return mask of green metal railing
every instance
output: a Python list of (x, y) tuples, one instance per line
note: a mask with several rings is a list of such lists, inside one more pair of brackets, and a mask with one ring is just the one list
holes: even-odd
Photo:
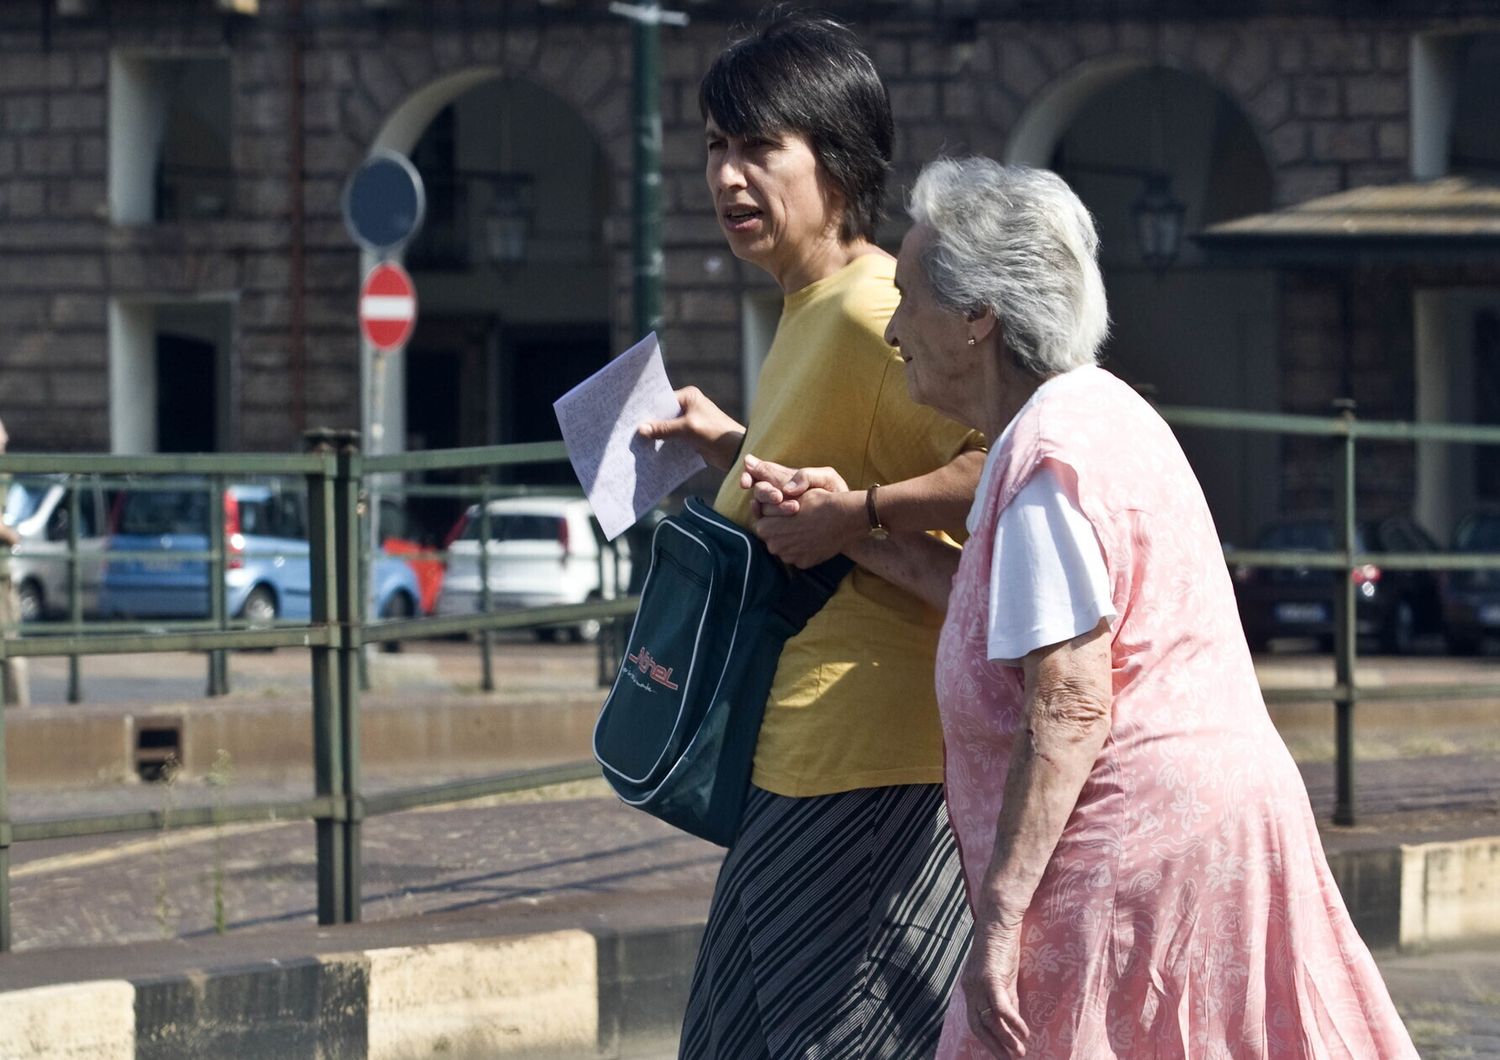
[[(71, 521), (70, 616), (59, 633), (28, 626), (21, 636), (0, 636), (0, 659), (70, 656), (70, 699), (77, 690), (76, 658), (82, 655), (176, 651), (206, 652), (215, 661), (233, 649), (295, 647), (311, 652), (314, 788), (313, 797), (233, 806), (173, 808), (171, 813), (143, 812), (11, 823), (4, 774), (4, 724), (0, 714), (0, 951), (10, 947), (9, 852), (14, 842), (246, 821), (311, 819), (316, 827), (318, 920), (325, 925), (360, 918), (362, 822), (375, 815), (595, 776), (592, 762), (428, 785), (369, 796), (362, 789), (359, 721), (364, 645), (478, 633), (484, 688), (494, 688), (490, 638), (496, 632), (629, 616), (636, 608), (636, 598), (514, 611), (490, 612), (487, 548), (479, 548), (481, 611), (462, 615), (370, 621), (364, 572), (370, 540), (360, 510), (371, 493), (461, 497), (478, 503), (481, 541), (489, 540), (488, 500), (517, 490), (494, 483), (495, 472), (522, 465), (562, 462), (567, 456), (559, 442), (365, 457), (350, 432), (318, 432), (304, 455), (118, 456), (3, 456), (0, 471), (138, 481), (142, 475), (194, 475), (221, 493), (224, 483), (252, 476), (301, 476), (307, 491), (312, 596), (310, 620), (252, 629), (225, 616), (222, 596), (225, 550), (222, 503), (209, 505), (217, 519), (206, 552), (173, 556), (209, 561), (218, 603), (203, 622), (152, 623), (150, 632), (122, 623), (85, 623), (80, 609), (75, 510)], [(1372, 561), (1391, 570), (1500, 570), (1500, 554), (1363, 554), (1354, 547), (1356, 445), (1362, 441), (1416, 441), (1500, 446), (1500, 428), (1357, 421), (1350, 409), (1330, 418), (1190, 408), (1163, 408), (1162, 413), (1173, 427), (1326, 438), (1333, 467), (1337, 549), (1324, 553), (1225, 549), (1226, 562), (1246, 566), (1323, 568), (1350, 572)], [(1336, 823), (1354, 823), (1354, 713), (1360, 701), (1440, 695), (1471, 698), (1500, 697), (1500, 682), (1367, 688), (1358, 682), (1354, 582), (1345, 577), (1335, 599), (1335, 682), (1324, 689), (1266, 690), (1268, 702), (1329, 700), (1336, 706)], [(433, 471), (472, 472), (478, 482), (460, 487), (405, 484), (403, 476)], [(209, 690), (228, 688), (226, 666), (211, 660)], [(601, 652), (601, 678), (611, 673), (610, 660)], [(405, 558), (443, 557), (437, 550)]]
[(1356, 707), (1360, 701), (1427, 698), (1438, 695), (1450, 698), (1500, 698), (1500, 681), (1369, 687), (1359, 684), (1356, 588), (1352, 573), (1363, 565), (1376, 564), (1386, 570), (1500, 570), (1500, 554), (1456, 553), (1362, 553), (1356, 549), (1356, 448), (1359, 442), (1420, 442), (1500, 446), (1500, 427), (1358, 420), (1351, 405), (1343, 404), (1333, 416), (1262, 413), (1186, 407), (1163, 407), (1158, 410), (1174, 429), (1187, 428), (1329, 439), (1329, 458), (1334, 468), (1332, 513), (1337, 547), (1331, 552), (1281, 551), (1225, 548), (1225, 559), (1230, 564), (1249, 567), (1314, 568), (1346, 572), (1334, 597), (1334, 684), (1323, 690), (1269, 689), (1262, 691), (1267, 702), (1331, 701), (1335, 708), (1335, 825), (1355, 824), (1354, 732)]
[[(195, 476), (211, 491), (209, 548), (201, 552), (172, 552), (172, 560), (208, 561), (212, 605), (206, 621), (140, 623), (84, 622), (80, 606), (76, 510), (70, 528), (70, 616), (61, 632), (40, 633), (43, 624), (29, 624), (22, 636), (0, 636), (0, 664), (15, 658), (70, 657), (70, 699), (77, 698), (76, 658), (91, 655), (186, 651), (208, 653), (210, 693), (227, 690), (227, 651), (262, 648), (306, 648), (311, 654), (314, 795), (310, 798), (230, 806), (173, 808), (171, 812), (136, 812), (11, 823), (5, 774), (4, 714), (0, 712), (0, 952), (11, 948), (9, 849), (18, 842), (250, 821), (313, 820), (316, 832), (318, 921), (325, 925), (359, 920), (362, 882), (361, 829), (368, 816), (597, 776), (592, 762), (471, 778), (366, 796), (362, 789), (359, 708), (365, 645), (477, 632), (481, 634), (486, 688), (493, 688), (489, 635), (497, 632), (632, 615), (635, 598), (493, 613), (485, 577), (482, 611), (464, 615), (369, 621), (364, 566), (368, 540), (361, 512), (372, 477), (435, 470), (473, 470), (483, 473), (477, 492), (482, 523), (488, 524), (487, 500), (516, 491), (491, 485), (487, 476), (496, 469), (567, 460), (560, 442), (363, 458), (353, 432), (313, 432), (304, 455), (81, 456), (21, 455), (0, 457), (0, 472), (131, 481), (131, 488), (184, 488), (139, 483), (141, 475)], [(226, 483), (247, 478), (301, 476), (306, 486), (311, 584), (310, 618), (306, 623), (280, 622), (271, 628), (249, 628), (226, 617), (223, 592), (226, 550), (222, 494)], [(469, 496), (476, 487), (426, 487), (430, 493)], [(110, 552), (111, 558), (146, 557), (146, 553)], [(487, 568), (486, 548), (479, 548), (479, 563)]]

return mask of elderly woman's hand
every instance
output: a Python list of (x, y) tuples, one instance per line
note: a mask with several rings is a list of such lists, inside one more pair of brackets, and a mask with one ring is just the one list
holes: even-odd
[(754, 492), (755, 530), (773, 555), (794, 566), (807, 569), (836, 555), (863, 533), (863, 511), (853, 504), (844, 479), (831, 467), (793, 469), (747, 454), (740, 485)]
[(755, 516), (794, 515), (801, 509), (800, 498), (810, 490), (840, 493), (849, 491), (847, 485), (835, 469), (828, 467), (793, 469), (775, 462), (761, 459), (751, 454), (746, 454), (740, 481), (741, 488), (753, 490)]
[(1030, 1032), (1020, 1013), (1017, 983), (1019, 968), (1021, 917), (992, 914), (976, 920), (970, 952), (959, 981), (967, 1004), (969, 1025), (977, 1037), (994, 1056), (1003, 1060), (1025, 1056)]

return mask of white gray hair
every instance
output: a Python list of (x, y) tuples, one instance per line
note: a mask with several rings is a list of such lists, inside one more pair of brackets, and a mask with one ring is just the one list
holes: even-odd
[(924, 166), (910, 194), (909, 212), (915, 222), (931, 227), (932, 235), (922, 259), (923, 270), (940, 303), (954, 310), (973, 315), (988, 307), (1000, 321), (1008, 348), (1024, 368), (1042, 379), (1096, 361), (1109, 324), (1104, 286), (1097, 262), (1098, 239), (1089, 211), (1061, 178), (1048, 170), (1003, 165), (984, 157), (936, 160)]

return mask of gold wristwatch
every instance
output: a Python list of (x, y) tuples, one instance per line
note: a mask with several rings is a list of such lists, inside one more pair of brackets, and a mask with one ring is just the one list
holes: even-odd
[(869, 523), (869, 537), (881, 542), (889, 537), (889, 530), (881, 521), (878, 514), (876, 504), (876, 492), (879, 487), (879, 483), (871, 485), (866, 492), (866, 510)]

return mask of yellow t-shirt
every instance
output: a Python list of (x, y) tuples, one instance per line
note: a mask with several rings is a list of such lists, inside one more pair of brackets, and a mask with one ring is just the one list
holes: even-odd
[[(763, 789), (786, 796), (810, 796), (878, 786), (941, 782), (942, 752), (932, 673), (942, 615), (910, 594), (857, 567), (802, 632), (787, 643), (779, 663), (756, 750), (753, 782)], [(786, 298), (773, 343), (762, 368), (742, 451), (790, 466), (833, 466), (853, 490), (915, 477), (946, 464), (963, 450), (981, 444), (978, 436), (909, 398), (901, 356), (883, 341), (883, 331), (898, 302), (892, 259), (872, 252)], [(750, 495), (737, 484), (743, 467), (737, 462), (718, 493), (715, 509), (744, 526), (750, 522)]]

